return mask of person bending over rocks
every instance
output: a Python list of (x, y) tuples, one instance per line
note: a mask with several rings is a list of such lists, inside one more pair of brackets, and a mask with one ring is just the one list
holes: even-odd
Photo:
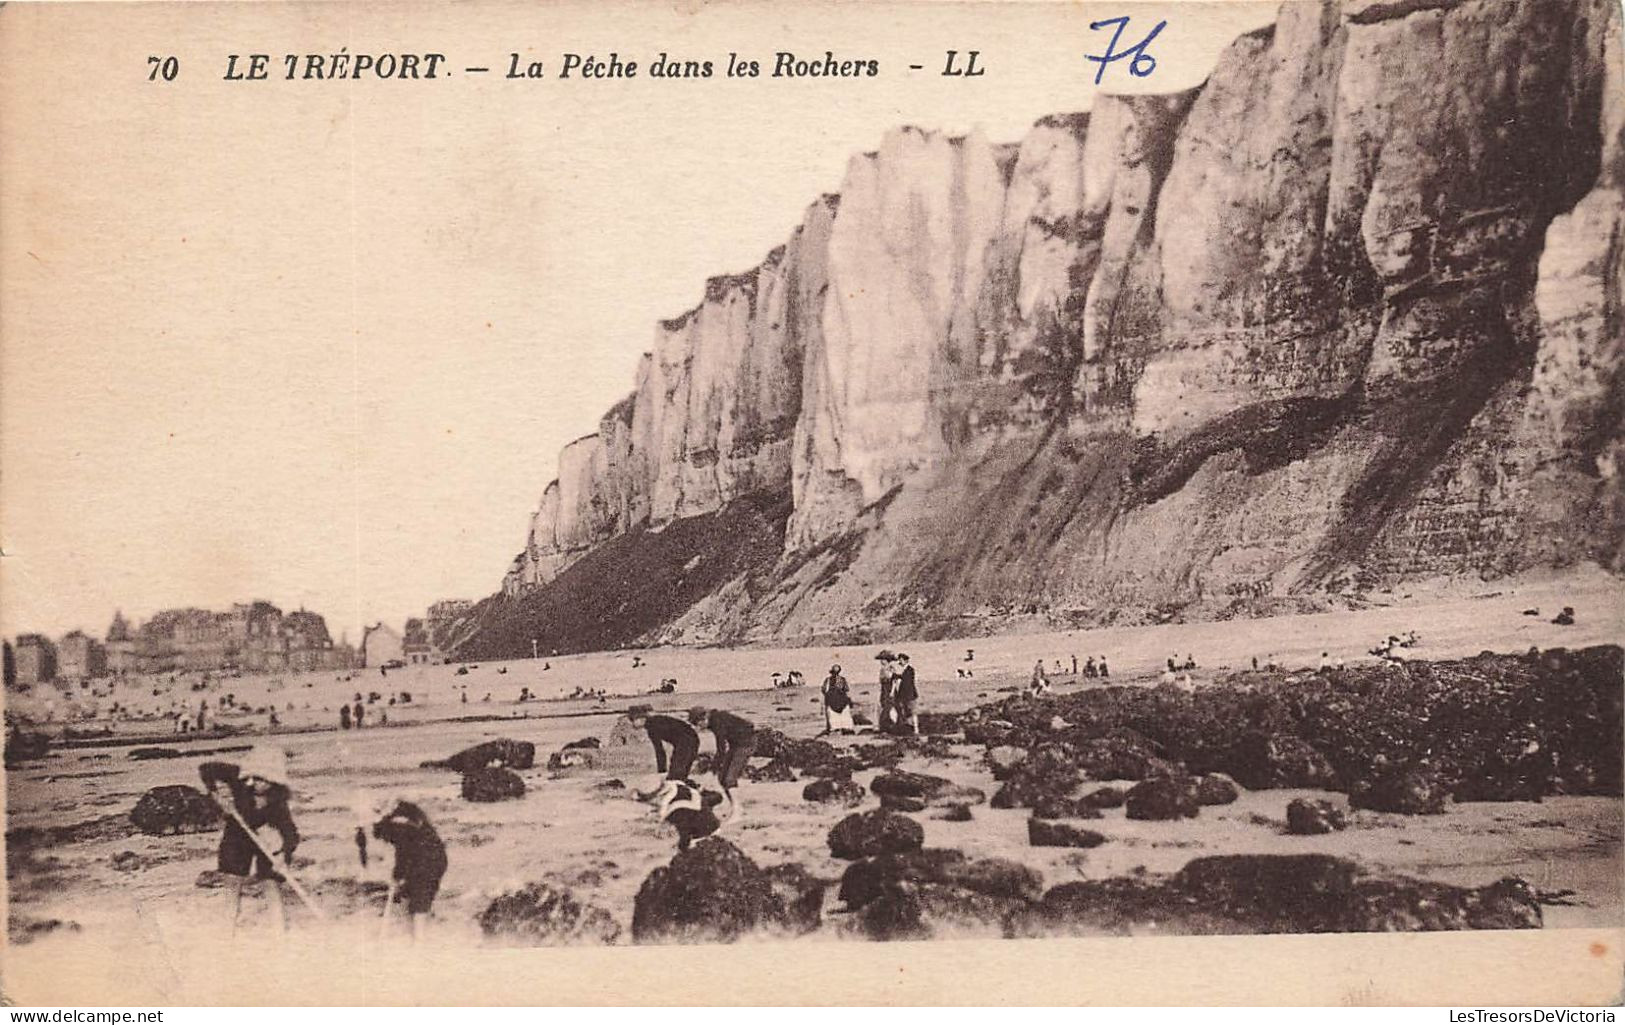
[(697, 729), (709, 728), (716, 739), (715, 773), (728, 805), (728, 818), (735, 819), (740, 811), (733, 792), (754, 750), (756, 740), (754, 724), (740, 716), (723, 710), (710, 710), (698, 706), (690, 710), (689, 721)]
[(240, 915), (245, 880), (272, 880), (273, 910), (279, 928), (286, 928), (281, 874), (277, 872), (267, 852), (248, 831), (270, 826), (282, 838), (279, 853), (285, 865), (290, 864), (300, 838), (289, 808), (290, 793), (285, 752), (275, 748), (256, 747), (241, 764), (211, 761), (200, 764), (199, 772), (206, 791), (228, 812), (218, 851), (217, 871), (234, 878), (233, 931)]
[[(410, 918), (413, 941), (422, 940), (427, 920), (448, 865), (444, 843), (424, 812), (414, 803), (399, 799), (376, 802), (363, 796), (357, 803), (358, 823), (355, 838), (362, 867), (368, 864), (368, 820), (372, 837), (390, 844), (394, 851), (390, 900), (394, 900), (397, 893), (405, 897)], [(380, 817), (379, 811), (388, 808)]]
[[(663, 715), (652, 715), (641, 708), (628, 713), (628, 717), (633, 725), (642, 727), (649, 737), (654, 748), (657, 772), (665, 774), (664, 782), (646, 798), (669, 797), (679, 783), (687, 782), (699, 747), (699, 735), (695, 728), (680, 719)], [(670, 750), (669, 761), (667, 751), (668, 746)]]

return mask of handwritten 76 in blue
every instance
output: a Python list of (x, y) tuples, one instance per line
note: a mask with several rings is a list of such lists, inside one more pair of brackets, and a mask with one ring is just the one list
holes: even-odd
[(1147, 47), (1166, 26), (1167, 21), (1160, 21), (1139, 43), (1118, 51), (1118, 45), (1131, 19), (1127, 16), (1092, 22), (1089, 27), (1094, 31), (1099, 31), (1106, 26), (1116, 26), (1104, 55), (1086, 55), (1085, 59), (1099, 63), (1094, 82), (1100, 84), (1109, 64), (1130, 57), (1129, 71), (1133, 76), (1142, 78), (1151, 74), (1156, 68), (1156, 60), (1147, 51)]

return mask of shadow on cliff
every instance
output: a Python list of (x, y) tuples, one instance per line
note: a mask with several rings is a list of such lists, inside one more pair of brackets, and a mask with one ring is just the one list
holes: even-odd
[(782, 551), (790, 504), (790, 495), (761, 492), (736, 500), (717, 512), (674, 521), (658, 531), (640, 529), (604, 542), (562, 571), (554, 580), (514, 600), (500, 595), (482, 601), (471, 614), (475, 625), (468, 640), (453, 653), (459, 659), (480, 660), (531, 656), (533, 638), (542, 652), (568, 653), (614, 649), (632, 644), (647, 633), (674, 620), (738, 575), (769, 572)]

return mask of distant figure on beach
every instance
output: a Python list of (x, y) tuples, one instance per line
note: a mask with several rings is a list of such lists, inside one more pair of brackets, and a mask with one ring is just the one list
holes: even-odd
[(1330, 657), (1328, 652), (1322, 651), (1318, 665), (1318, 671), (1324, 672), (1330, 668), (1331, 662)]
[(1051, 688), (1049, 679), (1045, 672), (1041, 658), (1035, 664), (1031, 675), (1029, 689), (1033, 695), (1040, 695), (1048, 693)]
[(888, 650), (883, 650), (874, 657), (880, 663), (878, 679), (879, 689), (879, 711), (876, 728), (883, 733), (892, 732), (895, 726), (894, 689), (895, 682), (894, 663), (895, 655)]
[(918, 735), (918, 722), (917, 711), (919, 696), (914, 669), (909, 662), (909, 656), (905, 653), (898, 653), (895, 658), (895, 684), (892, 692), (893, 708), (897, 733), (906, 732), (913, 735)]
[(365, 710), (365, 706), (359, 698), (354, 703), (352, 710), (352, 718), (355, 729), (360, 729), (364, 726)]
[(1166, 685), (1176, 685), (1178, 677), (1173, 666), (1173, 660), (1170, 659), (1168, 667), (1163, 671), (1160, 677), (1160, 683)]
[(844, 733), (852, 733), (856, 728), (853, 719), (849, 684), (842, 674), (842, 667), (837, 663), (830, 667), (829, 673), (821, 685), (825, 716), (825, 727), (823, 733), (827, 734), (838, 730)]
[(355, 839), (362, 867), (368, 866), (368, 834), (391, 845), (394, 851), (391, 888), (387, 899), (391, 905), (399, 894), (406, 900), (414, 942), (422, 939), (428, 917), (448, 865), (446, 849), (442, 840), (420, 807), (403, 799), (389, 799), (379, 803), (361, 794), (356, 807), (358, 824), (355, 830)]
[(1256, 655), (1251, 657), (1251, 666), (1252, 670), (1256, 672), (1259, 668), (1259, 663)]
[(1074, 653), (1071, 657), (1071, 674), (1075, 676), (1078, 675), (1079, 669), (1078, 659)]
[(1098, 670), (1094, 656), (1089, 656), (1086, 660), (1083, 671), (1084, 678), (1096, 678), (1098, 675)]
[[(255, 747), (240, 764), (206, 761), (198, 767), (206, 792), (228, 812), (218, 851), (217, 866), (219, 873), (235, 877), (233, 919), (234, 930), (241, 910), (243, 882), (248, 879), (273, 881), (273, 912), (280, 927), (286, 928), (281, 876), (276, 870), (270, 857), (280, 855), (287, 866), (301, 838), (291, 816), (286, 753), (277, 748)], [(281, 837), (281, 848), (275, 852), (263, 848), (249, 830), (256, 831), (268, 825)]]
[(1098, 673), (1100, 678), (1109, 678), (1110, 674), (1108, 664), (1105, 656), (1101, 655), (1098, 662)]
[(201, 732), (206, 730), (207, 715), (208, 708), (206, 698), (200, 701), (196, 719), (196, 727), (197, 731)]
[(689, 722), (697, 729), (709, 728), (715, 739), (716, 751), (714, 771), (728, 805), (728, 819), (735, 820), (740, 816), (740, 810), (733, 793), (754, 750), (756, 742), (755, 727), (751, 721), (725, 710), (710, 710), (702, 706), (697, 706), (689, 711)]
[(1572, 607), (1564, 606), (1560, 612), (1551, 622), (1556, 625), (1574, 625), (1575, 621), (1574, 610)]

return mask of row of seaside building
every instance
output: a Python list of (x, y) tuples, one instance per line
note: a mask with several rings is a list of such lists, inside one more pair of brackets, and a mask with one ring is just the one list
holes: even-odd
[(451, 600), (431, 604), (426, 617), (408, 619), (401, 632), (381, 622), (366, 628), (360, 646), (332, 640), (323, 615), (303, 609), (286, 613), (266, 600), (240, 603), (223, 612), (192, 608), (162, 610), (137, 627), (117, 612), (102, 641), (75, 629), (55, 641), (41, 634), (23, 634), (4, 644), (4, 674), (6, 687), (28, 687), (49, 682), (64, 685), (107, 677), (188, 671), (223, 672), (295, 672), (375, 666), (442, 663), (447, 659), (440, 645), (454, 623), (473, 607), (469, 601)]

